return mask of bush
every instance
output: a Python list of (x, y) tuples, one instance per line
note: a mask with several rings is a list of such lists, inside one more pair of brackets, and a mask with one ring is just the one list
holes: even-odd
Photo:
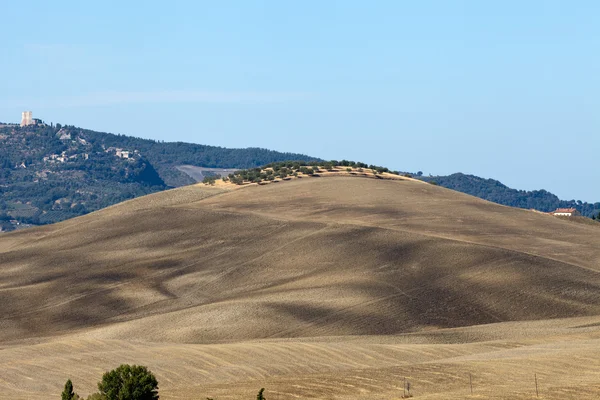
[(123, 364), (117, 368), (104, 374), (101, 382), (98, 383), (98, 388), (102, 396), (107, 400), (159, 400), (158, 389), (158, 383), (155, 377), (146, 367), (140, 366)]
[(207, 184), (214, 185), (216, 181), (216, 177), (214, 176), (205, 176), (202, 182), (205, 184)]

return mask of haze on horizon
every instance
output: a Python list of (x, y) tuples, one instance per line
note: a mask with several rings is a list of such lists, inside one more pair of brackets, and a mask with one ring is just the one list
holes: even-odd
[(32, 110), (36, 118), (105, 131), (169, 141), (176, 140), (230, 147), (259, 147), (303, 153), (328, 159), (353, 159), (397, 169), (435, 174), (462, 172), (493, 178), (518, 189), (546, 189), (565, 199), (600, 201), (595, 164), (599, 147), (600, 29), (597, 23), (600, 4), (590, 1), (572, 3), (556, 1), (506, 2), (433, 1), (411, 2), (306, 1), (301, 3), (176, 1), (166, 4), (110, 1), (99, 3), (30, 1), (25, 8), (21, 3), (4, 4), (0, 29), (3, 58), (0, 69), (0, 122), (18, 122), (22, 110)]

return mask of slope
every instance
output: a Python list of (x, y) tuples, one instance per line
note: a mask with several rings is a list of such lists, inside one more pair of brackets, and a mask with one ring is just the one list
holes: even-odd
[(76, 330), (103, 327), (98, 337), (116, 340), (133, 336), (146, 340), (196, 343), (278, 337), (397, 334), (435, 328), (447, 328), (497, 322), (600, 315), (599, 241), (596, 227), (571, 223), (536, 213), (499, 206), (438, 187), (410, 181), (383, 181), (355, 178), (306, 178), (296, 181), (223, 192), (215, 188), (193, 186), (141, 198), (63, 223), (8, 235), (0, 241), (0, 299), (2, 303), (0, 340), (71, 333)]
[[(599, 239), (597, 226), (573, 223), (537, 213), (500, 206), (439, 187), (409, 180), (398, 181), (345, 177), (304, 178), (274, 184), (237, 187), (195, 185), (141, 197), (72, 220), (4, 235), (0, 240), (0, 397), (41, 400), (58, 395), (69, 376), (80, 394), (89, 395), (103, 372), (125, 362), (147, 365), (159, 377), (161, 398), (167, 400), (212, 397), (222, 399), (246, 398), (265, 386), (267, 398), (399, 398), (405, 378), (412, 383), (412, 393), (422, 399), (533, 398), (533, 373), (537, 372), (540, 394), (549, 399), (596, 398), (600, 392), (597, 379), (600, 356)], [(471, 375), (475, 395), (468, 394)]]

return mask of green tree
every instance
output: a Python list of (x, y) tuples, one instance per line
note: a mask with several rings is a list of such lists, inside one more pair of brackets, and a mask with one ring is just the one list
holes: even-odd
[(71, 400), (75, 399), (75, 394), (73, 390), (73, 386), (72, 382), (69, 378), (66, 382), (64, 389), (61, 395), (61, 400)]
[(131, 365), (123, 364), (117, 368), (104, 374), (101, 382), (98, 383), (98, 388), (101, 394), (108, 400), (155, 400), (159, 399), (158, 390), (158, 383), (154, 375), (144, 366)]
[(266, 400), (263, 394), (263, 393), (265, 389), (263, 388), (261, 388), (258, 393), (257, 396), (257, 400)]
[(214, 176), (205, 176), (202, 182), (205, 184), (207, 184), (214, 185), (216, 181), (216, 177)]

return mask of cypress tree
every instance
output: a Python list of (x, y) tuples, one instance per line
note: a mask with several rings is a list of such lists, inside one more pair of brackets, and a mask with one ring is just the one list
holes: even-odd
[(75, 396), (75, 394), (73, 390), (73, 386), (72, 382), (69, 378), (66, 383), (63, 391), (61, 396), (61, 400), (73, 400)]

